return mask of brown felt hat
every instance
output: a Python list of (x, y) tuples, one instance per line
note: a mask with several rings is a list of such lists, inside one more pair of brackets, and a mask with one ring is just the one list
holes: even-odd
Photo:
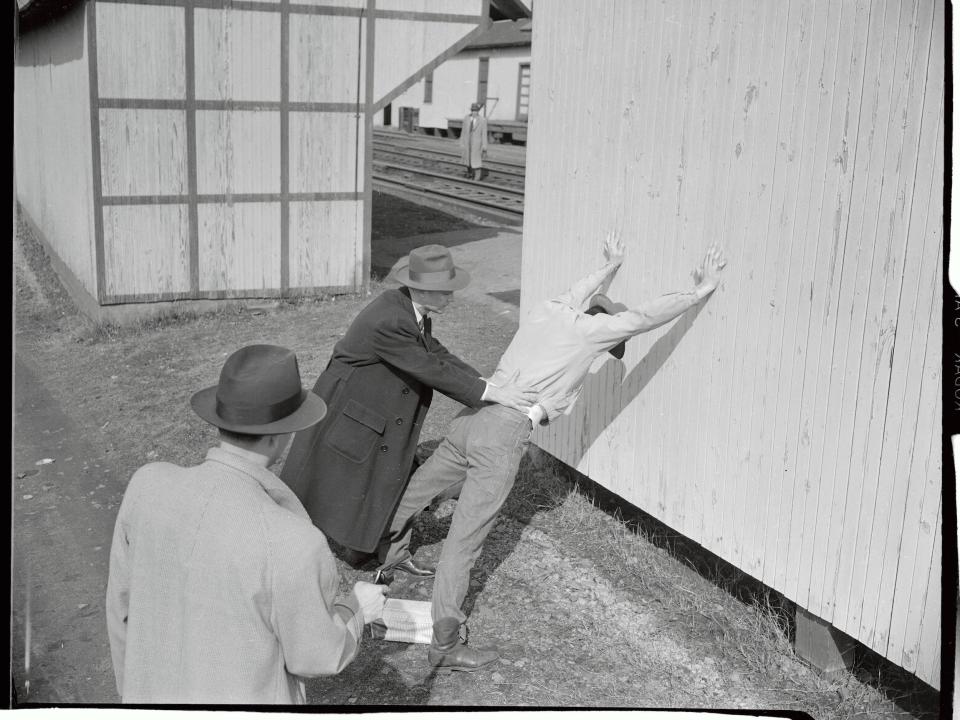
[(450, 291), (460, 290), (467, 286), (470, 280), (469, 274), (461, 268), (455, 266), (450, 251), (442, 245), (431, 244), (413, 249), (406, 258), (397, 263), (394, 276), (399, 283), (407, 287), (421, 290)]
[[(602, 293), (597, 293), (590, 299), (588, 308), (585, 312), (590, 315), (594, 315), (601, 313), (612, 315), (627, 310), (627, 307), (621, 303), (615, 303)], [(623, 341), (607, 351), (613, 356), (618, 359), (622, 359), (625, 352), (625, 341)]]
[(326, 405), (320, 397), (302, 387), (296, 355), (287, 348), (270, 345), (252, 345), (241, 348), (228, 357), (221, 371), (218, 384), (195, 393), (191, 399), (191, 407), (201, 418), (219, 428), (233, 432), (254, 435), (276, 435), (303, 430), (320, 421), (326, 415)]

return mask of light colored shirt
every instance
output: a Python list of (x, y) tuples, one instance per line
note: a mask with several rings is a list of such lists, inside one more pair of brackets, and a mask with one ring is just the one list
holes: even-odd
[(555, 298), (538, 304), (522, 322), (490, 380), (494, 384), (511, 382), (538, 392), (538, 404), (543, 410), (547, 420), (568, 412), (579, 395), (591, 366), (597, 358), (627, 338), (653, 329), (669, 321), (697, 303), (706, 294), (698, 290), (667, 294), (640, 306), (612, 315), (601, 314), (589, 315), (584, 312), (587, 301), (620, 266), (615, 263), (608, 264), (575, 283), (569, 290)]
[(118, 693), (126, 703), (289, 704), (306, 702), (303, 678), (337, 673), (355, 657), (364, 622), (354, 597), (336, 600), (339, 583), (337, 567), (324, 535), (313, 525), (296, 495), (249, 452), (226, 445), (210, 449), (203, 464), (186, 469), (169, 463), (150, 463), (135, 473), (126, 490), (115, 525), (106, 600), (107, 623)]

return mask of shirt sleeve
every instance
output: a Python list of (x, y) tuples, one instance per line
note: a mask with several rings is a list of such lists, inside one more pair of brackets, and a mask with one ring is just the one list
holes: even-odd
[(436, 340), (432, 339), (431, 351), (421, 343), (419, 329), (412, 319), (402, 318), (398, 313), (392, 322), (383, 322), (378, 325), (371, 340), (373, 349), (379, 359), (453, 399), (471, 407), (479, 407), (486, 385), (477, 371), (450, 353)]
[(575, 283), (565, 292), (558, 296), (557, 300), (577, 309), (581, 308), (586, 301), (609, 279), (616, 273), (620, 266), (618, 263), (608, 262), (604, 266), (582, 278)]
[(105, 607), (109, 642), (118, 695), (123, 698), (125, 651), (129, 605), (130, 577), (130, 541), (128, 536), (127, 515), (132, 504), (135, 485), (131, 482), (130, 486), (121, 503), (114, 529), (110, 555)]
[(585, 336), (595, 343), (613, 346), (626, 339), (638, 334), (652, 330), (672, 320), (698, 303), (701, 298), (696, 291), (678, 293), (669, 293), (635, 308), (611, 315), (602, 314), (581, 316), (577, 321), (585, 324)]
[(352, 599), (336, 600), (339, 576), (334, 559), (319, 532), (315, 531), (307, 539), (300, 534), (285, 541), (273, 543), (272, 600), (271, 620), (280, 643), (287, 670), (292, 674), (303, 677), (337, 674), (349, 664), (355, 656), (362, 636), (363, 618)]

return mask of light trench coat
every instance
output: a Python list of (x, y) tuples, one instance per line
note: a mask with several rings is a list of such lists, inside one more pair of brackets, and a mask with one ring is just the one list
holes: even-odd
[(488, 143), (487, 119), (478, 114), (472, 130), (471, 125), (472, 115), (467, 115), (463, 121), (460, 138), (461, 163), (471, 168), (481, 168)]
[(339, 583), (338, 571), (324, 535), (314, 527), (298, 499), (276, 476), (238, 449), (226, 446), (210, 449), (203, 464), (188, 469), (167, 463), (151, 463), (138, 470), (129, 483), (117, 517), (112, 545), (106, 603), (108, 632), (118, 691), (124, 703), (295, 704), (306, 702), (303, 678), (337, 673), (353, 659), (363, 630), (362, 618), (352, 600), (334, 605)]

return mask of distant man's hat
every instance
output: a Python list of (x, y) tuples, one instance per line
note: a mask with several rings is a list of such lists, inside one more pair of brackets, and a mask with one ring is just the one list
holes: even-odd
[(254, 435), (275, 435), (303, 430), (319, 422), (326, 415), (326, 405), (320, 397), (302, 387), (296, 355), (286, 348), (270, 345), (251, 345), (238, 350), (228, 357), (221, 371), (218, 385), (200, 390), (191, 397), (191, 407), (201, 418), (219, 428), (233, 432)]
[[(612, 315), (621, 312), (626, 311), (627, 307), (621, 303), (614, 303), (605, 295), (601, 293), (597, 293), (590, 299), (588, 308), (585, 312), (590, 315), (594, 315), (601, 313)], [(625, 352), (625, 341), (623, 341), (608, 351), (611, 355), (618, 359), (622, 359)]]
[(470, 277), (466, 271), (454, 265), (450, 252), (445, 246), (433, 244), (414, 248), (406, 258), (397, 263), (394, 276), (399, 283), (407, 287), (424, 290), (453, 291), (462, 289), (468, 285)]
[(479, 111), (482, 107), (483, 106), (479, 103), (472, 103), (470, 109), (472, 111)]

